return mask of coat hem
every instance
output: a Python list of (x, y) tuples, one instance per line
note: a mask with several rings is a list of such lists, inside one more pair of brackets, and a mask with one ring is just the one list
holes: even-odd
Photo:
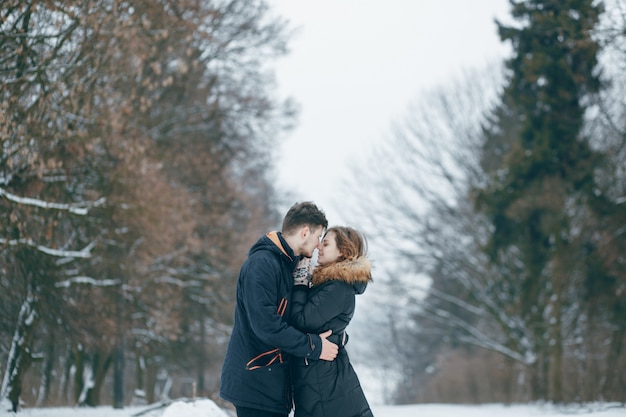
[(282, 413), (289, 414), (291, 411), (291, 409), (274, 407), (261, 405), (259, 404), (233, 398), (221, 392), (220, 393), (220, 397), (225, 400), (231, 402), (233, 405), (243, 407), (251, 408), (274, 413)]

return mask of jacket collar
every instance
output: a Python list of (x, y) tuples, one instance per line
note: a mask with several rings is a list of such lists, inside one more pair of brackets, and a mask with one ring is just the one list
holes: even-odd
[(314, 286), (319, 285), (327, 281), (334, 280), (346, 282), (347, 284), (366, 283), (372, 281), (371, 274), (372, 266), (370, 260), (364, 257), (360, 257), (355, 259), (350, 259), (338, 262), (325, 266), (317, 266), (313, 273), (313, 278), (312, 282)]
[(281, 233), (276, 231), (271, 231), (266, 234), (266, 237), (270, 239), (278, 248), (284, 255), (288, 257), (291, 262), (295, 261), (296, 257), (293, 252), (293, 251), (284, 239)]

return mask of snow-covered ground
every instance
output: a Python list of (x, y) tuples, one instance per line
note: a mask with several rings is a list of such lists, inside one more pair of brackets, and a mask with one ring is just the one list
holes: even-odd
[[(593, 417), (626, 417), (626, 405), (617, 403), (594, 403), (581, 405), (558, 407), (552, 405), (524, 404), (508, 406), (499, 404), (473, 405), (428, 404), (397, 406), (381, 405), (372, 406), (374, 416), (379, 417), (516, 417), (543, 416), (569, 416), (573, 415)], [(140, 407), (129, 407), (122, 410), (115, 410), (110, 407), (86, 408), (46, 408), (24, 409), (16, 414), (0, 410), (0, 417), (20, 416), (27, 417), (231, 417), (235, 414), (219, 408), (213, 401), (206, 399), (200, 399), (192, 402), (176, 401), (165, 407), (150, 406)]]

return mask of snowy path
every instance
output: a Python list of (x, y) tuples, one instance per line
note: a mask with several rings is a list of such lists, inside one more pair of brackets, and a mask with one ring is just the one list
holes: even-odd
[[(548, 405), (519, 405), (507, 406), (499, 404), (477, 405), (426, 404), (399, 406), (377, 405), (372, 406), (373, 412), (376, 417), (519, 417), (545, 416), (571, 416), (608, 417), (626, 417), (626, 408), (624, 404), (610, 403), (595, 403), (582, 406), (555, 407)], [(115, 410), (110, 407), (99, 407), (94, 409), (84, 408), (51, 408), (25, 409), (16, 414), (0, 411), (0, 417), (150, 417), (233, 417), (234, 415), (218, 407), (212, 400), (203, 399), (192, 402), (177, 401), (166, 407), (129, 407), (122, 410)]]

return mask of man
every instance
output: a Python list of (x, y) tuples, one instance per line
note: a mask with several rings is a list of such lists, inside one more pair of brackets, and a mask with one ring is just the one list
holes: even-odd
[(251, 247), (247, 259), (241, 268), (237, 284), (235, 322), (222, 370), (220, 390), (221, 397), (235, 404), (238, 417), (287, 417), (292, 407), (291, 387), (288, 362), (290, 356), (331, 361), (337, 356), (338, 346), (327, 339), (331, 331), (318, 335), (302, 333), (289, 325), (291, 292), (293, 285), (292, 273), (300, 257), (311, 257), (318, 246), (322, 235), (328, 224), (325, 214), (312, 201), (294, 204), (284, 217), (281, 232), (270, 232), (261, 238)]

